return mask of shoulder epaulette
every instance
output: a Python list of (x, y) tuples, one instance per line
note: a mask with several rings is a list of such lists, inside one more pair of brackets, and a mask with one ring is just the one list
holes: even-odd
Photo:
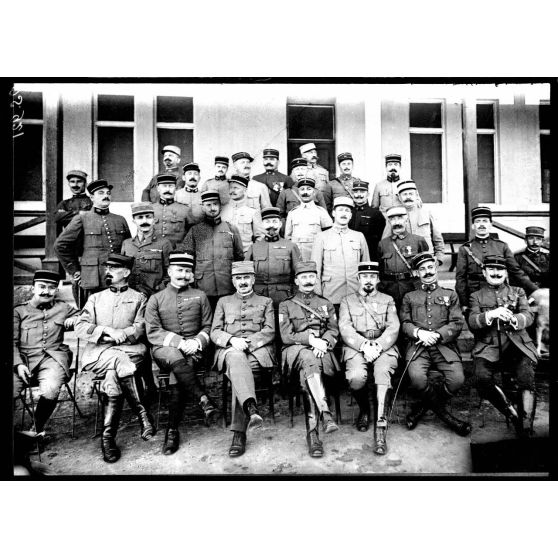
[(543, 247), (540, 248), (541, 253), (547, 254), (551, 253), (550, 252), (547, 248)]

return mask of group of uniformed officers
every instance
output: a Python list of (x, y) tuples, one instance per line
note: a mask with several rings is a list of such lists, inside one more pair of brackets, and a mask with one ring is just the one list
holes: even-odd
[[(252, 158), (246, 151), (232, 155), (233, 173), (228, 179), (229, 157), (215, 156), (215, 176), (199, 187), (200, 167), (192, 162), (180, 167), (181, 150), (174, 145), (162, 148), (164, 172), (153, 177), (139, 201), (130, 205), (137, 234), (132, 238), (125, 218), (110, 211), (112, 185), (102, 178), (88, 183), (86, 173), (76, 169), (67, 175), (73, 197), (60, 203), (55, 217), (64, 228), (55, 242), (55, 252), (72, 280), (77, 309), (56, 298), (60, 275), (44, 269), (34, 273), (32, 300), (14, 309), (14, 398), (34, 379), (40, 388), (32, 436), (42, 436), (63, 383), (68, 380), (72, 354), (63, 342), (64, 330), (73, 327), (79, 339), (87, 342), (80, 364), (101, 382), (105, 411), (101, 443), (103, 459), (111, 464), (121, 457), (115, 439), (125, 398), (138, 417), (143, 440), (156, 434), (149, 408), (156, 389), (152, 371), (152, 358), (160, 370), (170, 373), (169, 417), (162, 453), (170, 455), (179, 449), (179, 428), (187, 397), (193, 397), (209, 420), (220, 412), (205, 390), (199, 374), (213, 367), (228, 377), (232, 387), (231, 458), (245, 453), (247, 433), (263, 426), (255, 391), (254, 372), (280, 371), (290, 389), (302, 389), (308, 450), (312, 458), (324, 455), (319, 430), (329, 433), (339, 430), (329, 406), (329, 396), (340, 384), (343, 372), (359, 409), (356, 428), (363, 433), (374, 425), (374, 453), (387, 453), (387, 429), (393, 390), (392, 378), (401, 361), (419, 398), (405, 419), (411, 430), (429, 408), (460, 436), (468, 435), (472, 426), (449, 413), (446, 404), (465, 382), (457, 341), (466, 319), (475, 336), (474, 361), (478, 392), (513, 422), (519, 436), (530, 435), (534, 417), (536, 348), (526, 330), (534, 322), (527, 295), (548, 285), (548, 251), (541, 247), (544, 228), (527, 227), (527, 249), (514, 257), (506, 243), (491, 237), (491, 211), (485, 207), (473, 208), (471, 218), (475, 237), (458, 249), (456, 292), (438, 284), (444, 244), (434, 218), (422, 204), (416, 183), (400, 179), (401, 155), (386, 155), (387, 178), (370, 191), (368, 183), (353, 176), (353, 155), (344, 152), (337, 157), (341, 174), (332, 180), (318, 162), (315, 144), (302, 145), (300, 158), (292, 160), (290, 177), (278, 172), (279, 152), (272, 148), (263, 150), (264, 173), (250, 178)], [(521, 397), (512, 403), (493, 376), (501, 365), (516, 374)], [(374, 412), (369, 402), (368, 375), (374, 376)]]

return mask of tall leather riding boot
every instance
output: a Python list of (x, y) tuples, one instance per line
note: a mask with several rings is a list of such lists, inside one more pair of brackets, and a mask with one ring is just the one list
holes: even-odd
[(521, 421), (515, 408), (506, 396), (500, 387), (492, 383), (490, 386), (478, 389), (479, 395), (487, 400), (510, 421), (511, 421), (515, 428), (518, 435), (522, 435), (523, 429), (522, 421)]
[(523, 390), (521, 393), (521, 411), (520, 418), (522, 422), (522, 431), (523, 436), (530, 436), (533, 432), (533, 424), (535, 415), (536, 403), (536, 395), (534, 391), (528, 390)]
[(406, 425), (409, 430), (413, 430), (418, 424), (420, 420), (424, 415), (427, 411), (429, 407), (431, 385), (427, 385), (427, 387), (425, 391), (421, 393), (421, 397), (420, 400), (412, 404), (410, 412), (406, 416)]
[[(157, 389), (153, 375), (152, 366), (152, 360), (149, 352), (144, 358), (138, 370), (142, 380), (145, 385), (145, 389), (143, 389), (143, 384), (141, 390), (138, 389), (141, 399), (148, 412), (151, 405), (156, 399)], [(138, 382), (138, 388), (143, 382)]]
[(352, 394), (359, 408), (359, 414), (356, 423), (356, 427), (358, 431), (365, 432), (369, 429), (370, 413), (371, 413), (370, 404), (368, 396), (368, 389), (366, 385), (364, 387), (358, 390), (352, 390)]
[(178, 427), (181, 421), (185, 405), (185, 395), (181, 386), (177, 385), (172, 385), (170, 388), (170, 397), (168, 405), (168, 424), (162, 451), (166, 455), (170, 455), (176, 452), (179, 447), (179, 432)]
[(336, 432), (339, 428), (333, 419), (332, 414), (327, 403), (327, 399), (324, 386), (322, 380), (321, 374), (313, 374), (306, 378), (306, 383), (314, 401), (319, 414), (318, 415), (322, 421), (323, 430), (327, 433)]
[(318, 418), (319, 412), (315, 406), (311, 396), (305, 389), (302, 394), (303, 403), (305, 415), (306, 433), (309, 455), (314, 458), (318, 458), (323, 456), (323, 443), (320, 441), (318, 433)]
[(145, 407), (140, 399), (134, 376), (120, 379), (120, 385), (123, 393), (132, 411), (138, 416), (141, 427), (141, 435), (142, 439), (147, 440), (151, 438), (155, 433), (155, 428), (152, 419), (149, 415)]
[(104, 396), (104, 422), (101, 443), (103, 458), (105, 462), (112, 463), (117, 462), (121, 455), (120, 449), (116, 445), (115, 439), (120, 421), (124, 399), (122, 395), (116, 396)]
[(388, 420), (387, 419), (388, 415), (390, 388), (388, 385), (376, 385), (375, 404), (376, 409), (375, 432), (375, 438), (374, 453), (381, 455), (385, 455), (388, 451), (386, 435), (387, 435)]
[(57, 405), (58, 399), (48, 399), (42, 396), (38, 400), (37, 406), (35, 412), (35, 426), (37, 434), (43, 433), (46, 424), (48, 420), (54, 411)]
[(433, 391), (431, 398), (431, 407), (435, 414), (455, 432), (461, 436), (467, 436), (472, 430), (470, 423), (458, 419), (449, 413), (446, 407), (446, 401), (452, 396), (446, 391), (444, 386), (437, 386)]

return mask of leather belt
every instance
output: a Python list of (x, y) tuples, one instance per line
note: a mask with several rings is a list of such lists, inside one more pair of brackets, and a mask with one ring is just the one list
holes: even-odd
[(412, 274), (408, 272), (403, 272), (401, 273), (385, 273), (381, 274), (381, 279), (396, 280), (408, 279), (412, 278)]
[(366, 330), (368, 331), (362, 333), (362, 335), (368, 339), (374, 339), (378, 338), (382, 335), (383, 331), (381, 330)]

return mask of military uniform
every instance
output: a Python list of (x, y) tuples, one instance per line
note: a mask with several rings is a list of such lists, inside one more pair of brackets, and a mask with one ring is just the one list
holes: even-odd
[(186, 222), (188, 226), (199, 223), (203, 220), (204, 215), (201, 202), (201, 190), (198, 188), (190, 188), (187, 186), (176, 192), (175, 199), (176, 202), (183, 205), (187, 208), (186, 215)]
[(315, 180), (317, 190), (323, 192), (325, 189), (330, 179), (329, 171), (317, 163), (314, 167), (309, 164), (307, 174), (307, 178), (311, 178)]
[(399, 178), (393, 181), (388, 178), (381, 181), (375, 185), (373, 195), (372, 194), (371, 207), (374, 208), (379, 209), (385, 216), (387, 209), (400, 203), (398, 196), (397, 186), (400, 180)]
[(238, 230), (242, 239), (244, 253), (246, 253), (254, 241), (261, 239), (264, 235), (264, 231), (260, 214), (258, 210), (248, 206), (246, 198), (239, 200), (231, 200), (223, 209), (221, 213), (221, 218), (225, 221), (235, 226)]
[(172, 200), (170, 203), (160, 199), (157, 203), (153, 204), (154, 212), (154, 232), (157, 237), (161, 239), (168, 239), (173, 247), (173, 249), (184, 240), (189, 224), (188, 220), (189, 208), (185, 205)]
[[(289, 212), (303, 203), (300, 197), (297, 184), (297, 182), (290, 187), (286, 187), (281, 191), (277, 200), (276, 207), (279, 207), (281, 218), (286, 219)], [(314, 198), (315, 205), (322, 207), (325, 210), (327, 210), (324, 198), (322, 192), (316, 190)]]
[(225, 175), (221, 178), (212, 178), (205, 181), (199, 188), (200, 194), (209, 190), (218, 191), (220, 200), (222, 207), (229, 203), (230, 199), (229, 188), (229, 182)]
[(246, 201), (248, 206), (253, 208), (260, 212), (261, 210), (272, 206), (267, 186), (253, 179), (249, 179), (246, 194)]
[(341, 196), (346, 196), (353, 197), (353, 185), (357, 182), (361, 181), (359, 178), (350, 176), (346, 178), (344, 175), (340, 175), (327, 183), (322, 192), (325, 200), (327, 212), (331, 213), (334, 199)]
[(271, 205), (275, 207), (277, 204), (278, 197), (289, 180), (288, 176), (276, 170), (269, 172), (267, 171), (261, 174), (254, 176), (253, 180), (257, 181), (263, 184), (267, 187)]
[[(157, 188), (157, 175), (154, 175), (146, 187), (142, 192), (141, 201), (148, 202), (155, 204), (159, 203), (160, 197)], [(185, 183), (182, 177), (182, 170), (178, 167), (164, 168), (162, 173), (176, 175), (176, 186), (177, 192), (181, 189), (185, 187)]]
[(55, 222), (64, 227), (68, 225), (74, 216), (80, 213), (81, 211), (86, 212), (92, 209), (92, 200), (84, 193), (73, 195), (73, 196), (60, 202), (57, 206), (55, 216)]
[(528, 248), (519, 252), (514, 255), (516, 261), (521, 270), (527, 275), (533, 284), (540, 288), (550, 288), (550, 252), (545, 248), (541, 247), (536, 253)]
[(377, 261), (378, 257), (378, 243), (381, 240), (386, 221), (380, 210), (372, 208), (368, 203), (361, 205), (355, 205), (352, 217), (348, 227), (363, 234), (366, 240), (368, 246), (370, 257), (373, 261)]

